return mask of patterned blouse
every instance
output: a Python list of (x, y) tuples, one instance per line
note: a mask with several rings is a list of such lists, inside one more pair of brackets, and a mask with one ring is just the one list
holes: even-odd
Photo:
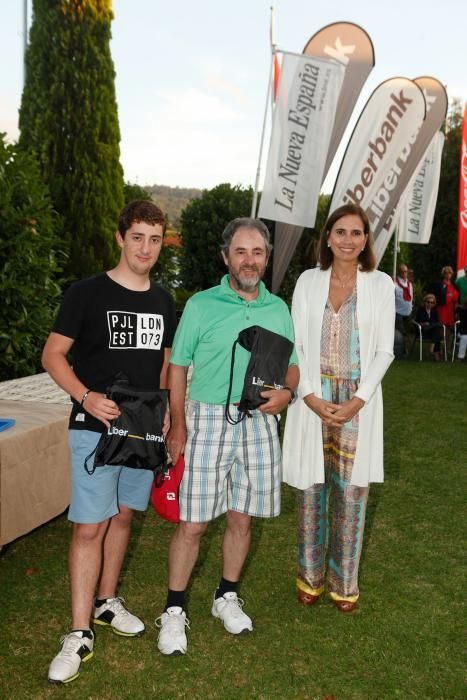
[(336, 314), (328, 298), (324, 312), (321, 339), (321, 374), (330, 378), (337, 378), (354, 382), (358, 381), (360, 377), (360, 359), (359, 336), (357, 317), (357, 291), (355, 286), (351, 294), (343, 303)]

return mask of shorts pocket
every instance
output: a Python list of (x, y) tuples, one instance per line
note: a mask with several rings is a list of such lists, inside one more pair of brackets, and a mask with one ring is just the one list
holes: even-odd
[(75, 430), (71, 429), (69, 432), (69, 446), (72, 451), (78, 451), (83, 445), (85, 441), (85, 431), (81, 430)]

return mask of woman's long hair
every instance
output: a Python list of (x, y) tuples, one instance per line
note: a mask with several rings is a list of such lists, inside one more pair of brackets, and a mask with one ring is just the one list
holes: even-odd
[(374, 251), (374, 244), (368, 217), (365, 212), (360, 206), (353, 204), (346, 204), (336, 209), (329, 216), (321, 232), (318, 247), (318, 259), (321, 270), (327, 270), (332, 264), (334, 255), (330, 247), (328, 247), (328, 236), (334, 225), (341, 218), (348, 215), (356, 215), (361, 219), (366, 239), (364, 250), (358, 255), (359, 267), (360, 271), (371, 271), (375, 269), (376, 265), (376, 259)]

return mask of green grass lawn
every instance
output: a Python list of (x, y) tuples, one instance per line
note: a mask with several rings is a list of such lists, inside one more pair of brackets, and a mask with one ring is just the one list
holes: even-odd
[(309, 610), (298, 605), (294, 591), (296, 507), (294, 490), (284, 486), (282, 517), (255, 523), (253, 544), (240, 591), (256, 627), (252, 635), (234, 638), (210, 615), (211, 597), (220, 574), (220, 546), (223, 528), (222, 519), (212, 525), (205, 538), (189, 596), (189, 650), (185, 657), (163, 657), (157, 652), (154, 622), (165, 602), (167, 549), (173, 526), (156, 518), (151, 511), (136, 518), (127, 560), (122, 573), (120, 592), (132, 610), (145, 620), (148, 632), (140, 639), (123, 639), (100, 627), (97, 631), (94, 658), (82, 666), (80, 677), (68, 686), (51, 686), (46, 678), (48, 664), (58, 649), (59, 638), (69, 626), (69, 603), (66, 561), (70, 526), (64, 516), (11, 544), (0, 554), (0, 699), (38, 698), (112, 700), (135, 698), (263, 699), (290, 698), (317, 700), (329, 695), (338, 700), (412, 698), (441, 700), (466, 698), (462, 659), (463, 636), (462, 603), (465, 575), (462, 558), (464, 528), (463, 511), (467, 439), (466, 401), (467, 371), (463, 365), (399, 362), (392, 365), (384, 384), (385, 420), (386, 483), (371, 488), (360, 580), (361, 597), (356, 613), (345, 616), (325, 598)]

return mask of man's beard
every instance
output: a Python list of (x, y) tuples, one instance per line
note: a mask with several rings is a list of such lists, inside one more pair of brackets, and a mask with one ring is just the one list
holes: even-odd
[(254, 278), (250, 277), (243, 277), (240, 270), (240, 274), (238, 276), (231, 272), (230, 274), (234, 279), (238, 290), (245, 292), (251, 292), (258, 288), (261, 278), (258, 272), (256, 270), (256, 275)]

